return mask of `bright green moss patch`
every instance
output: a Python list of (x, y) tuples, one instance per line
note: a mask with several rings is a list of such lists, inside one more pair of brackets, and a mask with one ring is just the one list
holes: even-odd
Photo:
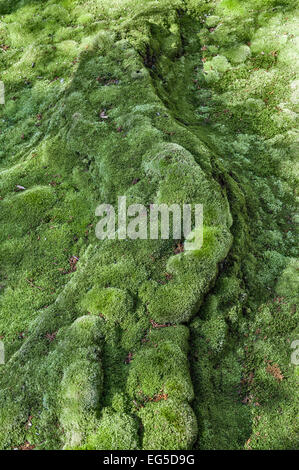
[(189, 448), (192, 446), (197, 434), (197, 427), (195, 415), (188, 404), (169, 399), (165, 401), (163, 400), (157, 403), (150, 403), (140, 410), (139, 414), (142, 419), (144, 428), (143, 435), (143, 448), (146, 450), (165, 450), (170, 449), (177, 450)]
[(100, 289), (95, 287), (89, 292), (83, 302), (85, 308), (95, 315), (100, 314), (105, 318), (115, 323), (121, 323), (133, 308), (133, 304), (132, 300), (125, 291), (115, 288), (111, 288), (109, 287)]
[[(1, 205), (2, 206), (1, 215), (2, 220), (9, 219), (15, 224), (10, 226), (11, 231), (16, 225), (16, 221), (20, 219), (20, 216), (26, 212), (26, 224), (23, 228), (23, 231), (33, 226), (36, 226), (37, 224), (47, 212), (48, 209), (54, 204), (55, 196), (51, 188), (41, 187), (36, 187), (20, 193), (14, 196), (12, 196), (4, 200)], [(16, 227), (18, 233), (22, 234), (20, 228)]]
[(102, 378), (99, 369), (98, 364), (95, 363), (91, 365), (88, 360), (79, 360), (72, 362), (70, 367), (65, 370), (61, 384), (61, 397), (60, 402), (61, 410), (60, 421), (66, 435), (66, 443), (72, 447), (80, 444), (83, 438), (82, 434), (91, 426), (95, 411), (97, 410), (100, 395)]
[(88, 437), (85, 446), (80, 448), (84, 450), (139, 450), (138, 422), (126, 414), (114, 413), (112, 410), (106, 409), (102, 418), (100, 427), (97, 432)]
[(149, 337), (152, 345), (142, 349), (139, 354), (134, 355), (130, 369), (127, 383), (129, 394), (137, 400), (141, 402), (153, 399), (161, 394), (180, 399), (191, 401), (193, 397), (193, 392), (191, 380), (189, 374), (187, 358), (178, 344), (175, 342), (153, 338), (152, 333)]

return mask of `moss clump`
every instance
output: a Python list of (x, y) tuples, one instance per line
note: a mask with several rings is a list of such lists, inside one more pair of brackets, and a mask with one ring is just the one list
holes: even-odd
[(95, 418), (94, 414), (97, 410), (102, 386), (102, 376), (97, 363), (91, 364), (86, 360), (78, 360), (73, 362), (64, 372), (61, 384), (61, 396), (60, 400), (61, 410), (60, 421), (65, 433), (66, 445), (73, 447), (79, 445), (86, 434), (87, 429), (92, 425), (92, 419)]
[[(160, 396), (174, 397), (178, 400), (189, 401), (193, 400), (193, 390), (189, 372), (187, 357), (177, 343), (167, 339), (166, 335), (151, 335), (149, 337), (149, 344), (133, 357), (129, 373), (127, 386), (129, 394), (137, 400), (141, 402), (154, 399)], [(168, 327), (173, 330), (176, 327)]]
[[(41, 219), (53, 205), (56, 199), (51, 188), (43, 187), (36, 187), (21, 192), (4, 200), (1, 205), (2, 205), (1, 216), (2, 220), (8, 219), (11, 224), (6, 224), (6, 230), (3, 234), (3, 239), (9, 230), (14, 231), (14, 233), (21, 235), (28, 229), (37, 225)], [(26, 210), (26, 224), (22, 224), (22, 228), (16, 225), (16, 221), (20, 220), (21, 215), (25, 213)]]
[(116, 413), (109, 409), (105, 409), (104, 412), (99, 429), (93, 434), (88, 437), (84, 446), (79, 449), (85, 450), (139, 450), (138, 422), (132, 417), (123, 413)]
[(133, 299), (123, 290), (116, 288), (109, 287), (105, 288), (99, 288), (95, 287), (90, 291), (88, 292), (83, 302), (83, 306), (94, 315), (100, 314), (109, 321), (116, 323), (122, 323), (133, 308)]
[(231, 62), (235, 64), (237, 64), (245, 62), (247, 58), (251, 55), (251, 50), (249, 46), (245, 44), (241, 45), (239, 45), (231, 49), (226, 51), (226, 56), (229, 60)]
[(85, 439), (87, 434), (93, 430), (96, 424), (103, 387), (103, 373), (101, 363), (101, 341), (102, 343), (101, 323), (100, 319), (94, 316), (84, 316), (77, 319), (66, 331), (62, 340), (60, 348), (62, 352), (61, 359), (65, 360), (58, 398), (60, 411), (60, 422), (64, 430), (66, 447), (74, 447), (80, 445)]
[(183, 402), (177, 402), (174, 400), (170, 399), (156, 403), (148, 403), (139, 413), (143, 423), (144, 428), (143, 435), (143, 449), (148, 450), (166, 450), (168, 449), (179, 450), (191, 448), (196, 438), (197, 432), (197, 423), (194, 413), (189, 405)]

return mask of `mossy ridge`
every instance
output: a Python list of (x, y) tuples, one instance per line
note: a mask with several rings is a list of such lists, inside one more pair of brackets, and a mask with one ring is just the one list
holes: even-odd
[[(195, 405), (199, 426), (199, 448), (242, 448), (245, 440), (247, 448), (293, 448), (296, 441), (296, 419), (291, 397), (295, 392), (296, 383), (289, 374), (285, 380), (285, 395), (281, 394), (276, 403), (285, 410), (292, 423), (287, 427), (291, 437), (277, 431), (271, 438), (270, 425), (261, 439), (254, 425), (251, 438), (251, 410), (259, 416), (262, 412), (252, 399), (253, 395), (246, 402), (246, 397), (241, 401), (235, 389), (238, 385), (242, 372), (242, 362), (248, 362), (238, 341), (242, 344), (242, 335), (252, 328), (249, 312), (258, 312), (266, 298), (275, 296), (275, 282), (281, 271), (288, 262), (290, 254), (295, 254), (294, 237), (285, 226), (285, 215), (280, 209), (288, 207), (292, 214), (295, 206), (292, 195), (294, 176), (289, 172), (285, 175), (284, 167), (294, 161), (295, 151), (288, 134), (274, 139), (273, 135), (282, 133), (280, 122), (264, 131), (263, 126), (246, 129), (249, 134), (238, 137), (240, 145), (235, 140), (235, 118), (224, 115), (225, 126), (220, 130), (226, 138), (220, 138), (217, 127), (214, 123), (217, 118), (217, 93), (227, 85), (234, 82), (228, 68), (218, 70), (222, 74), (219, 87), (216, 75), (211, 83), (202, 73), (201, 67), (197, 67), (198, 72), (195, 80), (202, 100), (210, 99), (209, 105), (204, 103), (206, 115), (201, 117), (201, 121), (206, 127), (207, 136), (205, 140), (210, 148), (220, 155), (226, 149), (227, 156), (215, 165), (216, 177), (229, 194), (230, 208), (234, 222), (231, 229), (234, 235), (234, 244), (224, 264), (225, 271), (216, 282), (215, 287), (207, 298), (201, 311), (204, 316), (202, 320), (197, 319), (192, 324), (192, 369), (197, 399)], [(174, 114), (180, 122), (189, 123), (185, 116), (190, 115), (190, 104), (194, 95), (186, 84), (185, 65), (169, 63), (167, 67), (173, 67), (175, 81), (161, 85), (159, 78), (155, 79), (160, 95), (166, 103), (174, 103), (177, 96), (183, 97), (173, 109)], [(204, 37), (203, 53), (198, 54), (198, 48), (193, 55), (193, 71), (197, 60), (206, 63), (206, 56), (217, 53), (211, 45), (209, 53), (209, 42), (218, 43), (213, 39), (214, 29), (218, 24), (224, 28), (233, 24), (229, 18), (225, 17), (221, 16), (202, 18), (202, 23), (207, 23), (207, 33)], [(286, 75), (281, 74), (279, 65), (274, 77), (280, 77), (278, 83), (272, 85), (278, 92), (282, 86), (281, 77), (288, 81), (293, 80), (295, 67), (290, 67)], [(281, 334), (277, 323), (268, 342), (273, 343), (271, 354), (281, 352), (276, 336)], [(263, 421), (269, 422), (269, 418), (279, 422), (280, 416), (270, 406)], [(237, 12), (240, 34), (244, 35), (243, 16)], [(264, 391), (262, 384), (259, 392), (266, 402), (268, 398), (266, 384)], [(194, 119), (192, 129), (198, 135), (202, 135), (202, 125), (198, 130)], [(258, 355), (251, 355), (252, 364), (259, 368)], [(261, 191), (268, 194), (260, 203), (256, 196)], [(289, 331), (296, 337), (295, 324), (292, 320)], [(257, 219), (255, 234), (248, 227)], [(292, 129), (293, 122), (289, 121), (282, 132)], [(276, 12), (268, 11), (268, 17), (275, 19)], [(188, 69), (192, 71), (192, 60), (189, 55)], [(240, 152), (252, 161), (243, 161)], [(283, 230), (289, 232), (282, 243)], [(285, 361), (284, 368), (293, 369), (291, 365)], [(232, 71), (238, 79), (238, 66)], [(266, 141), (263, 136), (267, 134), (273, 139)], [(237, 157), (232, 162), (228, 159), (232, 154)], [(286, 145), (277, 147), (277, 143), (284, 141)], [(277, 67), (277, 60), (272, 60), (271, 65)], [(242, 57), (244, 62), (251, 54), (246, 54)], [(230, 96), (237, 96), (237, 91), (233, 90)], [(272, 179), (273, 172), (280, 181)], [(261, 138), (256, 132), (265, 132)], [(226, 83), (225, 72), (230, 74)], [(218, 112), (226, 105), (222, 102)], [(251, 123), (252, 113), (246, 124)], [(292, 98), (286, 106), (292, 106)], [(243, 165), (236, 163), (239, 157)], [(271, 292), (265, 296), (266, 288)], [(261, 25), (257, 20), (257, 30)], [(269, 66), (269, 61), (265, 61), (265, 66)], [(255, 256), (247, 255), (251, 251)], [(250, 382), (248, 388), (254, 388)], [(227, 27), (228, 40), (230, 31)], [(234, 333), (235, 339), (229, 337)]]
[[(241, 367), (235, 361), (234, 354), (228, 350), (234, 351), (236, 345), (234, 341), (227, 347), (229, 325), (226, 318), (220, 310), (216, 296), (206, 299), (201, 311), (202, 321), (196, 320), (191, 324), (191, 366), (196, 396), (194, 408), (197, 415), (199, 431), (199, 441), (203, 447), (210, 445), (214, 448), (240, 448), (250, 432), (250, 413), (243, 406), (234, 404), (233, 389), (241, 374)], [(221, 163), (213, 156), (209, 171), (222, 187), (222, 191), (229, 201), (229, 217), (234, 238), (234, 242), (229, 254), (221, 268), (227, 272), (227, 276), (221, 275), (226, 293), (226, 302), (236, 302), (244, 292), (240, 286), (245, 284), (239, 280), (242, 276), (240, 265), (241, 258), (248, 249), (251, 243), (248, 232), (248, 225), (249, 221), (244, 194), (240, 187), (228, 173)], [(201, 47), (196, 43), (190, 46), (185, 40), (185, 49), (193, 55), (190, 61), (178, 58), (174, 66), (171, 61), (162, 60), (162, 66), (157, 60), (158, 74), (167, 70), (167, 77), (174, 77), (162, 87), (160, 78), (155, 79), (155, 71), (153, 77), (157, 85), (159, 94), (165, 102), (175, 104), (172, 108), (172, 112), (179, 122), (187, 125), (192, 115), (191, 133), (202, 137), (203, 129), (196, 127), (196, 119), (191, 111), (192, 106), (193, 82), (188, 86), (186, 82), (188, 76), (189, 83), (196, 62), (200, 57), (198, 51)], [(218, 386), (221, 390), (222, 398), (213, 390), (215, 386), (211, 382), (216, 379), (213, 369), (213, 365), (218, 363), (211, 356), (211, 349), (217, 357), (224, 354), (223, 369), (218, 372), (227, 371), (224, 380), (226, 384), (222, 385), (222, 380), (218, 379)], [(205, 415), (217, 399), (218, 416), (212, 418)], [(241, 305), (237, 303), (234, 314), (230, 315), (234, 324), (240, 313)], [(213, 155), (213, 143), (205, 136), (210, 148), (210, 155)], [(213, 317), (209, 318), (205, 313), (209, 308), (210, 303)], [(213, 436), (212, 431), (207, 435), (206, 428), (211, 427), (216, 432)], [(202, 337), (209, 337), (209, 346), (206, 345)], [(188, 19), (182, 26), (181, 31), (189, 25)], [(229, 442), (224, 443), (223, 438), (226, 434)], [(201, 162), (202, 155), (198, 154), (197, 161)], [(199, 333), (198, 326), (202, 324), (203, 328)], [(229, 372), (230, 365), (233, 364), (233, 371)], [(240, 417), (232, 418), (237, 412)], [(187, 126), (186, 132), (190, 135), (190, 131)], [(229, 432), (227, 425), (230, 421)], [(228, 409), (225, 413), (224, 407)], [(175, 99), (179, 96), (180, 100)]]
[[(155, 313), (155, 308), (149, 307), (149, 313), (151, 316), (150, 320), (158, 320), (168, 322), (172, 322), (185, 321), (192, 313), (192, 308), (194, 309), (195, 305), (198, 300), (199, 293), (193, 293), (191, 298), (186, 296), (186, 300), (180, 298), (182, 307), (182, 312), (186, 312), (187, 310), (188, 316), (183, 316), (182, 318), (182, 313), (179, 312), (176, 316), (170, 316), (171, 310), (168, 306), (168, 310), (162, 316)], [(164, 169), (164, 173), (166, 177), (172, 170), (179, 171), (178, 163), (176, 163), (176, 154), (180, 157), (178, 160), (180, 164), (184, 163), (184, 159), (188, 156), (183, 148), (176, 146), (172, 146), (168, 144), (167, 146), (164, 146), (158, 149), (158, 146), (156, 152), (160, 150), (160, 155), (159, 160), (162, 161), (167, 156), (166, 162), (168, 165)], [(216, 273), (216, 267), (217, 261), (222, 259), (224, 257), (231, 242), (229, 237), (223, 238), (219, 237), (218, 240), (215, 236), (215, 249), (219, 243), (219, 248), (214, 255), (210, 255), (211, 261), (210, 268), (212, 268), (211, 277), (212, 278), (208, 278), (208, 284), (206, 280), (205, 280), (203, 285), (203, 281), (196, 281), (196, 278), (189, 278), (189, 286), (191, 282), (195, 286), (197, 282), (201, 291), (207, 287), (209, 282)], [(144, 248), (140, 242), (134, 244), (128, 241), (127, 246), (126, 253), (122, 253), (122, 256), (126, 258), (132, 249), (133, 253), (137, 251), (139, 255), (138, 264), (145, 266), (150, 262), (147, 259), (151, 252), (150, 250), (144, 250)], [(217, 222), (222, 223), (224, 227), (227, 222), (227, 215), (220, 213), (220, 205), (215, 197), (211, 204), (211, 215), (207, 210), (207, 216), (209, 220), (217, 226)], [(196, 264), (197, 261), (196, 258), (188, 257), (184, 262), (184, 257), (180, 257), (180, 258), (177, 262), (173, 263), (171, 268), (174, 276), (176, 275), (176, 270), (179, 274), (186, 269), (185, 267), (186, 263), (191, 269), (192, 264)], [(109, 320), (109, 315), (107, 315), (105, 303), (100, 305), (90, 302), (93, 296), (97, 302), (98, 296), (96, 291), (90, 291), (87, 296), (86, 302), (86, 308), (91, 309), (94, 313), (94, 309), (101, 308), (102, 312), (100, 313)], [(136, 314), (130, 318), (130, 310), (132, 307), (128, 306), (126, 312), (127, 316), (126, 320), (126, 324), (127, 325), (123, 325), (124, 314), (120, 317), (115, 316), (115, 311), (113, 312), (114, 316), (114, 320), (113, 321), (120, 325), (121, 330), (126, 326), (127, 330), (131, 328), (136, 321)], [(108, 242), (103, 244), (101, 256), (107, 258), (104, 252), (111, 253), (111, 246), (116, 250), (118, 249), (118, 244), (114, 242), (108, 243)], [(159, 284), (155, 283), (157, 285), (150, 284), (147, 288), (148, 282), (146, 280), (143, 287), (142, 283), (140, 287), (142, 294), (143, 292), (148, 296), (149, 289), (152, 289), (156, 287), (156, 292), (159, 288)], [(163, 251), (163, 244), (155, 242), (149, 245), (160, 246), (160, 251), (162, 248), (163, 257), (167, 258), (167, 253), (169, 253), (169, 244), (167, 243), (164, 244), (165, 247)], [(157, 187), (161, 187), (161, 182), (158, 180), (154, 180), (152, 184), (153, 188), (152, 192), (159, 194), (159, 202), (161, 202), (161, 191), (157, 191)], [(189, 184), (186, 185), (186, 189), (188, 192), (192, 191), (191, 194), (194, 201), (196, 193), (196, 185), (193, 184), (193, 188), (190, 182)], [(105, 179), (104, 183), (107, 183), (108, 187), (107, 191), (109, 194), (113, 194), (113, 189), (111, 189), (111, 180)], [(102, 160), (100, 165), (107, 165), (107, 169), (109, 169), (109, 164), (114, 157), (111, 153), (111, 157), (103, 162)], [(205, 259), (198, 258), (198, 269), (202, 269), (205, 265)], [(134, 126), (138, 127), (138, 133), (139, 135), (143, 132), (144, 128), (138, 125), (138, 121), (134, 120)], [(173, 158), (174, 162), (172, 164), (170, 161), (170, 169), (166, 168), (169, 166), (169, 155), (173, 153), (174, 154)], [(114, 356), (114, 359), (112, 355), (112, 359), (111, 368), (115, 368), (115, 354), (111, 351)], [(197, 195), (198, 200), (202, 200), (200, 196), (203, 194), (203, 188), (199, 188), (197, 191), (201, 190), (198, 196)], [(138, 108), (139, 114), (139, 120), (142, 115), (141, 114), (142, 108), (139, 104)], [(202, 182), (204, 176), (200, 174), (199, 170), (197, 170), (198, 176)], [(171, 295), (175, 295), (175, 289), (171, 290), (169, 299), (171, 299)], [(119, 388), (119, 384), (114, 384), (114, 378), (110, 385), (113, 386), (117, 385), (117, 389)], [(186, 309), (186, 304), (187, 306), (189, 302), (191, 308), (190, 312)], [(109, 298), (109, 289), (113, 289), (106, 286), (106, 292)], [(134, 196), (134, 192), (130, 188), (131, 197)], [(108, 394), (113, 396), (112, 392), (111, 387)], [(116, 257), (115, 250), (113, 254), (113, 259), (117, 258)], [(105, 184), (102, 190), (104, 195), (105, 188)], [(178, 285), (180, 285), (181, 280), (178, 278)], [(192, 397), (192, 394), (188, 396), (189, 401)], [(108, 342), (107, 347), (109, 352), (110, 347)], [(117, 360), (120, 360), (119, 354), (117, 354)], [(136, 185), (138, 193), (137, 194), (141, 191)], [(134, 149), (136, 144), (135, 138), (134, 140)], [(188, 159), (190, 162), (191, 155), (189, 155)], [(213, 220), (213, 215), (216, 215), (215, 220)], [(163, 179), (163, 173), (159, 176)], [(111, 294), (116, 291), (110, 290)], [(107, 307), (111, 308), (108, 302)], [(133, 342), (136, 344), (136, 337)], [(191, 432), (191, 435), (194, 436), (194, 432)], [(192, 288), (188, 294), (190, 296)], [(100, 291), (104, 294), (105, 290)], [(146, 439), (146, 433), (143, 438)], [(125, 107), (128, 108), (127, 102)], [(182, 172), (182, 176), (186, 177)], [(167, 200), (167, 202), (171, 202), (171, 200)], [(144, 311), (140, 312), (144, 315)], [(118, 52), (118, 58), (119, 56), (119, 50)], [(137, 80), (140, 80), (139, 76)], [(135, 90), (135, 96), (136, 94), (136, 88)], [(171, 191), (169, 197), (171, 197)], [(210, 206), (207, 204), (209, 209)], [(93, 440), (92, 436), (90, 439)], [(153, 153), (155, 149), (151, 152)], [(163, 149), (163, 154), (161, 151)], [(143, 300), (144, 304), (146, 302)], [(130, 122), (130, 119), (127, 120)], [(148, 156), (145, 157), (148, 159)], [(148, 197), (148, 194), (145, 195)], [(110, 355), (110, 352), (107, 353)], [(221, 195), (220, 198), (221, 201)]]
[[(53, 134), (59, 124), (61, 131), (56, 138), (50, 137), (41, 148), (43, 157), (42, 161), (54, 168), (64, 169), (64, 176), (68, 171), (68, 160), (57, 161), (56, 153), (63, 141), (67, 143), (65, 155), (88, 153), (89, 170), (97, 182), (100, 175), (101, 187), (100, 195), (104, 201), (107, 197), (112, 202), (118, 193), (124, 191), (130, 184), (141, 164), (141, 157), (135, 159), (136, 163), (132, 162), (132, 153), (142, 155), (153, 140), (162, 139), (162, 133), (152, 123), (155, 109), (165, 112), (163, 106), (156, 97), (140, 58), (128, 44), (120, 41), (114, 51), (112, 46), (115, 42), (113, 34), (105, 33), (93, 45), (89, 51), (83, 53), (77, 71), (50, 114), (49, 131)], [(53, 372), (45, 398), (49, 412), (44, 411), (37, 425), (43, 428), (53, 420), (59, 411), (55, 405), (55, 385), (61, 376), (62, 370), (57, 357), (55, 360), (55, 331), (86, 312), (87, 304), (76, 304), (82, 293), (91, 288), (95, 282), (91, 277), (100, 278), (107, 258), (112, 264), (120, 255), (131, 260), (130, 252), (139, 254), (142, 277), (138, 280), (142, 293), (148, 290), (141, 286), (152, 273), (156, 289), (161, 286), (157, 281), (163, 279), (166, 262), (172, 252), (172, 247), (167, 243), (156, 242), (149, 244), (149, 248), (143, 247), (141, 243), (127, 243), (125, 251), (116, 242), (103, 244), (103, 247), (90, 263), (81, 269), (82, 255), (77, 273), (71, 275), (71, 280), (60, 293), (55, 303), (38, 317), (28, 333), (28, 339), (11, 360), (16, 366), (26, 360), (33, 364), (38, 351), (44, 358), (38, 368), (39, 378), (34, 384), (35, 378), (29, 375), (29, 367), (20, 381), (31, 382), (31, 392), (23, 395), (22, 409), (27, 410), (34, 398), (38, 402), (39, 389), (45, 379), (45, 374), (50, 361)], [(139, 323), (139, 342), (150, 325), (150, 321), (162, 319), (175, 322), (188, 320), (200, 295), (207, 288), (212, 277), (216, 275), (217, 260), (211, 256), (212, 272), (208, 282), (201, 280), (200, 290), (193, 294), (190, 286), (185, 302), (181, 299), (181, 307), (175, 317), (170, 316), (172, 310), (163, 311), (155, 317), (155, 306), (150, 308), (150, 313), (153, 318), (148, 317), (138, 301), (138, 283), (132, 286), (134, 302), (137, 308), (136, 313), (134, 304), (124, 304), (124, 312), (128, 318), (115, 316), (115, 333), (110, 322), (106, 329), (106, 346), (104, 346), (104, 364), (110, 365), (109, 371), (110, 379), (106, 377), (108, 387), (106, 401), (109, 406), (110, 396), (114, 396), (114, 388), (119, 394), (119, 377), (125, 378), (125, 366), (117, 366), (131, 349), (139, 349), (138, 338), (130, 336), (125, 332)], [(155, 194), (159, 194), (159, 198), (171, 202), (171, 191), (166, 187), (173, 183), (173, 176), (180, 175), (186, 179), (186, 190), (181, 192), (180, 199), (185, 200), (193, 199), (202, 202), (202, 190), (191, 182), (184, 168), (188, 161), (194, 168), (194, 177), (199, 179), (208, 187), (208, 180), (192, 161), (192, 156), (185, 151), (183, 147), (171, 147), (167, 144), (156, 149), (167, 164), (162, 177), (165, 181), (163, 191), (159, 191), (160, 183), (156, 179), (143, 196), (142, 183), (136, 186), (135, 192), (130, 188), (131, 198), (142, 198), (141, 202), (155, 202)], [(77, 445), (81, 438), (77, 432), (75, 436), (69, 436), (68, 415), (75, 413), (84, 431), (84, 419), (80, 397), (75, 409), (63, 405), (64, 410), (61, 416), (61, 424), (65, 429), (66, 446)], [(119, 119), (115, 124), (124, 128), (124, 134), (115, 131), (111, 122), (100, 121), (94, 114), (94, 107), (98, 101), (102, 100), (110, 119)], [(222, 196), (218, 195), (218, 200), (208, 202), (211, 208), (208, 216), (212, 223), (214, 214), (216, 226), (219, 222), (225, 231), (226, 220), (221, 211)], [(180, 286), (179, 273), (197, 262), (199, 270), (204, 264), (204, 260), (180, 257), (181, 261), (175, 263), (173, 267), (173, 277), (178, 279), (176, 284)], [(73, 365), (66, 369), (62, 383), (62, 396), (67, 397), (72, 389)], [(100, 86), (105, 86), (104, 94), (96, 81), (95, 71), (99, 74), (106, 69), (110, 70), (110, 77), (119, 83), (107, 87), (110, 78), (99, 79)], [(107, 289), (117, 293), (117, 289), (124, 289), (122, 280), (117, 274), (118, 266), (112, 272), (114, 286)], [(220, 246), (224, 244), (225, 249), (219, 249), (219, 257), (224, 257), (231, 240), (215, 236), (214, 242)], [(123, 177), (116, 179), (117, 169), (123, 165), (127, 167), (129, 161), (133, 166), (130, 173)], [(128, 106), (132, 80), (136, 81), (133, 96), (133, 108)], [(57, 191), (62, 202), (67, 187), (58, 186)], [(115, 159), (115, 154), (121, 145), (123, 155), (121, 163)], [(150, 258), (153, 252), (161, 262), (157, 261), (155, 266)], [(27, 198), (28, 191), (25, 187), (24, 193), (12, 197)], [(53, 425), (46, 435), (47, 439), (58, 438), (51, 435)], [(14, 435), (7, 435), (7, 439), (16, 439), (18, 431), (16, 428)], [(73, 171), (73, 182), (75, 191), (78, 179)], [(189, 305), (187, 316), (181, 317), (185, 309), (184, 304)], [(119, 348), (119, 340), (123, 336), (124, 349)], [(173, 160), (167, 170), (169, 155), (173, 154)], [(97, 50), (102, 52), (102, 61), (97, 58)], [(115, 58), (121, 59), (120, 67), (115, 65)], [(35, 219), (29, 219), (29, 229), (35, 223)], [(98, 156), (99, 142), (104, 155)], [(85, 359), (74, 359), (74, 363), (81, 364)], [(169, 295), (169, 300), (176, 290), (175, 285)], [(20, 431), (19, 443), (26, 432)], [(116, 375), (120, 370), (120, 376), (113, 378), (112, 371)], [(191, 400), (192, 392), (187, 394), (187, 399)], [(49, 346), (53, 351), (53, 355), (48, 353)], [(124, 92), (126, 101), (120, 98)], [(145, 170), (139, 170), (142, 178)], [(59, 345), (60, 332), (56, 337)], [(58, 374), (58, 378), (53, 377), (54, 371)], [(78, 85), (83, 90), (77, 93)], [(80, 105), (80, 114), (75, 113)], [(84, 96), (92, 98), (84, 101)], [(49, 193), (53, 195), (53, 190), (49, 188)], [(196, 277), (191, 280), (196, 285)], [(54, 445), (46, 441), (46, 446)], [(121, 263), (117, 263), (122, 272)], [(144, 271), (144, 266), (148, 268), (148, 272)], [(26, 415), (26, 411), (22, 411), (22, 416)], [(97, 273), (96, 265), (100, 262)], [(84, 88), (83, 83), (90, 84)], [(90, 95), (92, 87), (95, 92)], [(86, 368), (91, 370), (89, 366), (86, 362)], [(217, 191), (215, 184), (212, 190)], [(136, 69), (141, 71), (136, 74)]]

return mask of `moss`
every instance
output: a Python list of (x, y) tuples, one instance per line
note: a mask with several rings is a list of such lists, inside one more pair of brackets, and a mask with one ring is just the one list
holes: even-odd
[(53, 205), (55, 201), (55, 196), (51, 188), (43, 187), (34, 187), (36, 188), (29, 189), (16, 195), (7, 198), (2, 202), (1, 219), (10, 218), (11, 222), (11, 225), (7, 225), (5, 232), (9, 234), (8, 230), (13, 230), (13, 223), (20, 219), (21, 215), (26, 211), (26, 224), (22, 227), (23, 231), (20, 231), (20, 227), (16, 227), (16, 232), (22, 234), (24, 231), (32, 226), (36, 226), (42, 217), (47, 214), (47, 212)]
[(102, 326), (102, 321), (98, 317), (90, 315), (91, 316), (83, 316), (76, 319), (69, 329), (67, 337), (69, 341), (73, 343), (77, 343), (81, 347), (87, 347), (96, 344), (100, 344), (103, 337)]
[[(191, 401), (193, 397), (193, 392), (191, 380), (189, 374), (187, 358), (178, 345), (169, 341), (160, 342), (152, 347), (148, 347), (142, 350), (134, 356), (130, 368), (127, 385), (129, 394), (140, 401), (154, 398), (162, 394), (182, 400)], [(151, 335), (151, 342), (153, 340)]]
[(65, 438), (66, 446), (74, 447), (79, 445), (86, 435), (87, 430), (91, 427), (92, 422), (95, 418), (95, 413), (97, 409), (101, 390), (102, 377), (100, 373), (97, 363), (91, 364), (85, 360), (78, 360), (73, 362), (65, 371), (61, 383), (61, 395), (60, 402), (61, 410), (60, 421), (65, 433)]
[(90, 291), (88, 292), (83, 302), (84, 307), (94, 315), (101, 314), (108, 320), (112, 321), (114, 323), (121, 323), (133, 308), (133, 302), (129, 295), (124, 291), (120, 289), (110, 287), (100, 289), (95, 287)]
[(218, 305), (217, 299), (211, 296), (205, 307), (207, 311), (207, 317), (203, 323), (201, 330), (202, 334), (205, 339), (209, 344), (209, 348), (214, 352), (221, 352), (226, 342), (227, 326), (223, 313)]
[(226, 56), (229, 60), (231, 62), (235, 64), (238, 64), (246, 61), (246, 60), (251, 54), (251, 50), (249, 46), (245, 44), (244, 45), (240, 45), (231, 49), (226, 51)]
[(297, 294), (297, 289), (296, 291), (298, 280), (298, 264), (295, 259), (291, 259), (287, 266), (280, 277), (276, 287), (276, 292), (281, 296), (290, 295), (295, 298)]
[(97, 432), (89, 436), (84, 447), (80, 448), (84, 450), (139, 450), (138, 426), (137, 422), (130, 416), (122, 413), (113, 413), (110, 409), (104, 410), (104, 415), (101, 421), (101, 425)]
[(83, 442), (88, 434), (93, 430), (96, 424), (103, 387), (103, 373), (101, 365), (101, 347), (103, 335), (101, 325), (101, 321), (98, 317), (92, 316), (84, 316), (78, 318), (64, 333), (60, 332), (59, 339), (62, 335), (60, 346), (64, 368), (58, 397), (60, 412), (60, 421), (65, 433), (65, 447), (72, 447), (77, 446)]
[(220, 17), (219, 17), (215, 15), (211, 15), (207, 17), (206, 21), (206, 25), (209, 27), (213, 27), (217, 26), (217, 25), (220, 21)]
[(143, 449), (148, 450), (164, 450), (171, 449), (175, 450), (190, 449), (196, 438), (197, 432), (197, 427), (195, 415), (188, 404), (169, 399), (158, 403), (148, 403), (139, 413), (142, 419), (144, 428), (143, 435)]
[(161, 328), (154, 328), (150, 330), (147, 338), (148, 342), (146, 344), (149, 346), (154, 346), (159, 343), (163, 344), (165, 342), (170, 342), (179, 346), (182, 352), (187, 355), (189, 351), (189, 330), (186, 326), (182, 325), (177, 325), (173, 327)]
[[(7, 363), (0, 371), (1, 448), (11, 449), (28, 441), (39, 449), (75, 448), (90, 449), (188, 449), (293, 448), (296, 441), (295, 368), (290, 362), (290, 344), (297, 334), (295, 259), (297, 255), (295, 226), (296, 94), (296, 14), (292, 0), (200, 2), (163, 0), (157, 4), (137, 0), (116, 2), (46, 1), (42, 12), (38, 2), (0, 0), (1, 80), (5, 83), (6, 105), (0, 107), (0, 196), (2, 229), (0, 239), (0, 335), (4, 340)], [(101, 202), (116, 204), (118, 195), (126, 195), (129, 201), (149, 206), (154, 203), (204, 204), (204, 234), (202, 247), (189, 253), (187, 240), (97, 240), (95, 209)], [(279, 382), (272, 373), (274, 363), (284, 377)], [(32, 415), (32, 426), (25, 426)]]

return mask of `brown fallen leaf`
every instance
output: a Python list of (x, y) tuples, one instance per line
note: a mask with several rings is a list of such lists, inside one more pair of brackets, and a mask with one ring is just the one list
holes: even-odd
[(32, 422), (33, 416), (30, 415), (28, 418), (28, 420), (25, 426), (26, 429), (30, 429), (28, 428), (32, 426)]
[(148, 400), (148, 401), (159, 402), (161, 400), (167, 400), (168, 398), (168, 394), (163, 392), (159, 394), (155, 394), (153, 397), (149, 397)]
[(51, 342), (55, 339), (58, 332), (59, 331), (56, 331), (52, 333), (46, 333), (45, 337)]
[(246, 449), (251, 450), (252, 450), (252, 449), (249, 444), (250, 444), (251, 440), (251, 438), (250, 438), (246, 441), (245, 445)]
[(127, 364), (131, 362), (133, 358), (133, 355), (130, 351), (129, 353), (126, 359), (125, 358), (125, 363)]
[(26, 442), (18, 447), (18, 450), (33, 450), (35, 447), (35, 445), (31, 445), (27, 440)]
[(154, 329), (155, 328), (162, 328), (171, 326), (171, 324), (169, 323), (163, 324), (159, 324), (154, 321), (155, 320), (150, 319), (150, 322)]
[(171, 280), (173, 278), (172, 274), (166, 272), (165, 275), (165, 276), (167, 280)]
[(70, 271), (68, 272), (75, 272), (77, 268), (76, 265), (79, 260), (79, 258), (73, 255), (73, 256), (70, 257), (69, 261), (70, 267)]
[(174, 250), (174, 253), (177, 254), (184, 252), (184, 247), (183, 243), (179, 242), (176, 246)]
[(267, 372), (273, 376), (278, 382), (280, 382), (282, 381), (284, 377), (281, 371), (279, 366), (276, 363), (272, 364), (269, 361), (266, 369), (267, 371)]
[(36, 286), (33, 281), (32, 279), (26, 279), (26, 281), (32, 286), (30, 287), (34, 287), (38, 289), (43, 290), (43, 288), (39, 286)]

